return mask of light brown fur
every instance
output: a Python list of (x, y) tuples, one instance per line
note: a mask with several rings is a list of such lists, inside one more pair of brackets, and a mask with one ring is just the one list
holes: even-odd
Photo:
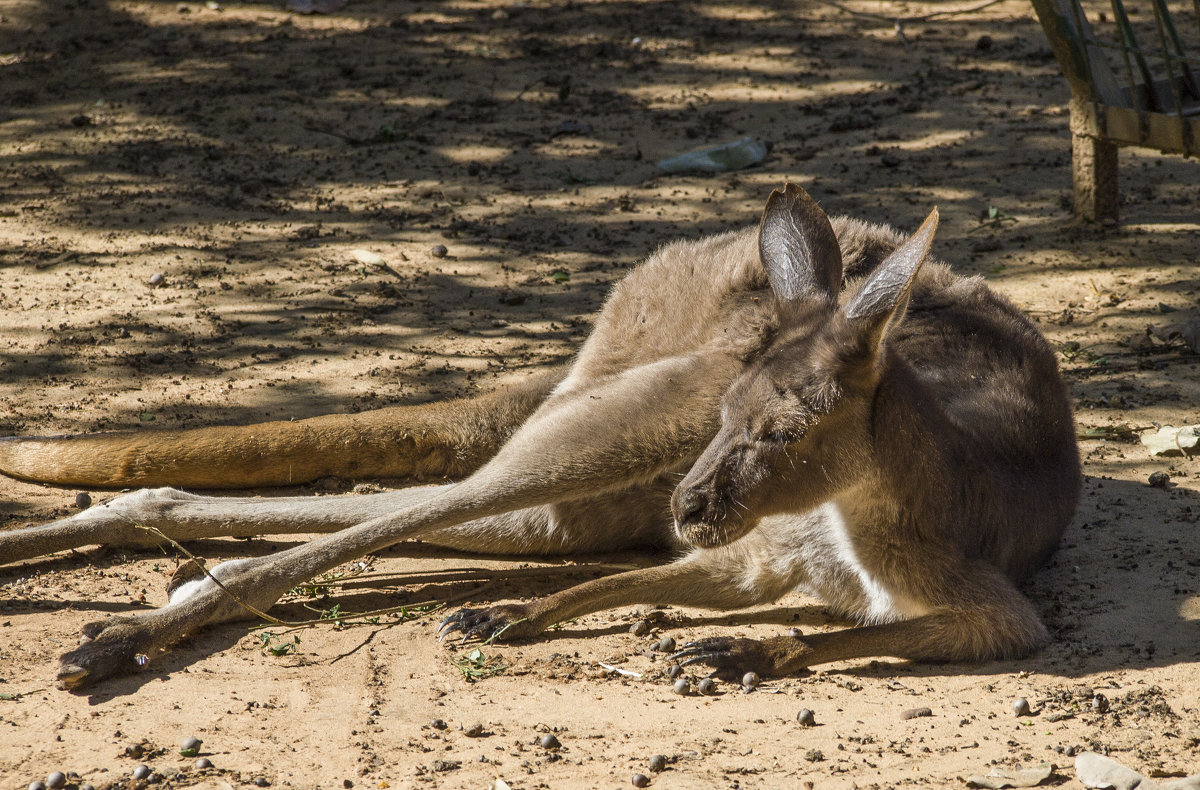
[[(665, 246), (616, 287), (573, 365), (488, 396), (445, 404), (241, 428), (0, 442), (0, 470), (13, 476), (80, 485), (181, 484), (216, 488), (296, 482), (321, 476), (468, 475), (459, 483), (346, 498), (235, 499), (200, 497), (165, 488), (135, 492), (53, 524), (0, 534), (0, 562), (92, 543), (150, 543), (153, 537), (131, 525), (155, 526), (173, 538), (323, 531), (332, 534), (275, 555), (223, 564), (213, 570), (224, 586), (255, 607), (266, 609), (287, 589), (338, 564), (409, 538), (491, 553), (560, 553), (654, 546), (682, 549), (675, 563), (588, 582), (531, 604), (460, 611), (443, 624), (443, 633), (526, 638), (565, 618), (612, 606), (655, 601), (730, 610), (773, 600), (800, 586), (865, 626), (828, 634), (754, 641), (717, 639), (686, 647), (679, 658), (775, 674), (834, 659), (886, 655), (932, 660), (979, 659), (1027, 654), (1047, 637), (1035, 611), (1015, 586), (1052, 552), (1079, 496), (1079, 467), (1065, 392), (1050, 351), (1030, 323), (978, 281), (957, 279), (939, 264), (922, 264), (932, 239), (935, 215), (906, 243), (891, 231), (840, 218), (831, 222), (801, 189), (773, 193), (759, 229)], [(208, 578), (176, 589), (169, 605), (143, 616), (114, 618), (87, 626), (83, 645), (62, 657), (59, 680), (72, 687), (136, 668), (136, 655), (151, 655), (205, 624), (246, 616), (243, 609)]]

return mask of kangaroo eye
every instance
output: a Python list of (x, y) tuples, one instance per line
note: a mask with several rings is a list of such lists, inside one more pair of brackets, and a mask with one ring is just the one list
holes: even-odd
[(774, 443), (785, 444), (792, 440), (791, 435), (787, 432), (780, 430), (775, 430), (768, 433), (766, 436), (767, 441)]

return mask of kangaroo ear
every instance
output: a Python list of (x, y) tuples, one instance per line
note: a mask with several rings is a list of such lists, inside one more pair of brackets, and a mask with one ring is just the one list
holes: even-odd
[(881, 342), (889, 325), (902, 315), (907, 305), (913, 280), (929, 251), (938, 223), (938, 212), (935, 207), (916, 232), (881, 263), (873, 274), (844, 309), (846, 315), (876, 346)]
[(759, 252), (772, 290), (781, 301), (788, 302), (806, 294), (835, 298), (841, 289), (842, 265), (840, 248), (827, 216), (807, 192), (795, 184), (787, 184), (783, 191), (773, 191), (768, 200), (761, 220), (759, 232)]

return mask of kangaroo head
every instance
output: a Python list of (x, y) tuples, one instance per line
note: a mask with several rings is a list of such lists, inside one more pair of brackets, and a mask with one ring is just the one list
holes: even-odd
[(911, 238), (895, 250), (844, 305), (837, 304), (842, 276), (841, 249), (825, 214), (804, 190), (791, 184), (770, 196), (760, 226), (758, 249), (779, 309), (779, 330), (765, 350), (748, 364), (723, 396), (720, 430), (675, 490), (672, 501), (676, 532), (683, 541), (703, 547), (721, 546), (748, 533), (764, 515), (810, 510), (860, 479), (869, 460), (871, 409), (882, 372), (888, 330), (903, 318), (912, 282), (929, 249), (937, 223), (936, 208)]

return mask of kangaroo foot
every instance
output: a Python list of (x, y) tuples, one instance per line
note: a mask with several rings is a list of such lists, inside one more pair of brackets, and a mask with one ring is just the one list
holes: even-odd
[[(90, 623), (83, 628), (80, 645), (60, 657), (57, 678), (63, 687), (73, 690), (110, 677), (135, 672), (184, 636), (210, 624), (238, 619), (246, 619), (253, 616), (211, 579), (203, 577), (175, 586), (168, 604), (154, 611), (132, 616), (114, 617)], [(228, 562), (214, 568), (213, 573), (250, 605), (260, 609), (267, 609), (281, 593), (275, 585), (263, 583), (246, 572), (247, 560)], [(247, 589), (248, 583), (257, 584), (257, 588)]]
[(535, 635), (544, 629), (534, 624), (527, 607), (520, 605), (499, 605), (480, 609), (463, 608), (444, 619), (439, 626), (438, 635), (439, 643), (455, 632), (463, 634), (461, 641), (464, 643), (474, 637), (484, 642), (502, 639), (506, 641)]
[(729, 680), (739, 680), (745, 672), (754, 672), (762, 676), (779, 676), (793, 673), (809, 665), (814, 657), (812, 649), (798, 637), (784, 636), (758, 640), (730, 637), (718, 637), (703, 639), (688, 644), (670, 657), (684, 666), (696, 664), (707, 664), (715, 668), (714, 675)]

